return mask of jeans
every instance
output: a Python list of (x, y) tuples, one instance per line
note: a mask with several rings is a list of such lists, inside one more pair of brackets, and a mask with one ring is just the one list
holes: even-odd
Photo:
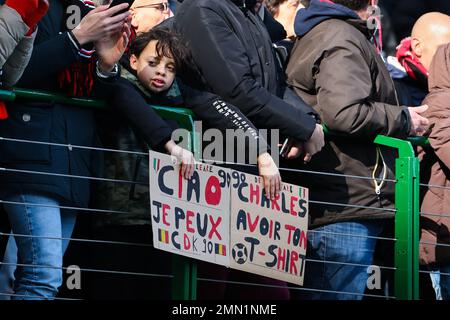
[(29, 194), (5, 194), (0, 196), (6, 201), (32, 204), (34, 205), (8, 204), (3, 204), (9, 218), (18, 250), (18, 265), (15, 272), (14, 291), (15, 295), (11, 299), (22, 299), (26, 300), (41, 299), (51, 299), (55, 297), (62, 282), (62, 266), (63, 256), (68, 244), (68, 240), (61, 240), (61, 238), (70, 238), (75, 224), (76, 216), (75, 211), (62, 210), (58, 208), (61, 203), (58, 199), (49, 195)]
[(450, 300), (450, 266), (444, 266), (446, 267), (441, 267), (440, 269), (441, 275), (440, 273), (441, 280), (440, 278), (441, 291), (443, 300)]
[(7, 245), (3, 259), (3, 263), (0, 267), (0, 300), (11, 300), (11, 296), (6, 294), (13, 294), (14, 272), (16, 268), (17, 260), (17, 249), (14, 237), (9, 236), (8, 240)]
[(438, 268), (431, 270), (430, 275), (434, 291), (435, 291), (437, 301), (438, 300), (450, 300), (450, 266), (442, 266)]
[[(323, 300), (361, 300), (366, 289), (369, 276), (373, 273), (368, 271), (367, 265), (372, 265), (377, 240), (366, 236), (379, 237), (385, 226), (385, 220), (374, 220), (372, 221), (335, 223), (326, 226), (311, 230), (308, 236), (308, 247), (303, 290), (299, 289), (297, 295), (300, 299)], [(361, 264), (366, 266), (354, 266), (349, 264)], [(315, 289), (310, 291), (305, 289)]]

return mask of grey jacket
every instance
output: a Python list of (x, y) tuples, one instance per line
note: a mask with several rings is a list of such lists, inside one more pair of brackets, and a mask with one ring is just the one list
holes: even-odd
[(25, 36), (29, 28), (22, 20), (20, 16), (16, 11), (5, 5), (0, 7), (0, 82), (2, 86), (9, 87), (15, 84), (20, 78), (24, 70), (28, 63), (31, 56), (33, 44), (36, 35), (36, 31), (30, 38)]

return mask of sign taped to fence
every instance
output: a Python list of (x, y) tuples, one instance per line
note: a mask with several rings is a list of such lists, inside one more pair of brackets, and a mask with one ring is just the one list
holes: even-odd
[(174, 165), (170, 156), (156, 152), (150, 151), (150, 201), (152, 220), (153, 239), (154, 247), (166, 251), (229, 267), (230, 217), (230, 187), (227, 181), (229, 170), (215, 166), (201, 163), (196, 164), (195, 172), (190, 180), (184, 179), (180, 174), (180, 168), (179, 164)]
[(308, 222), (308, 189), (289, 184), (283, 183), (282, 191), (276, 199), (272, 200), (267, 199), (264, 194), (262, 181), (260, 177), (235, 171), (231, 173), (232, 178), (231, 187), (231, 244), (230, 267), (296, 284), (303, 285), (307, 242)]

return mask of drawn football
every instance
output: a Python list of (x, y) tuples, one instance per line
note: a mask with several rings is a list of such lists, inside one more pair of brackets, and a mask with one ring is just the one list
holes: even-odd
[(247, 248), (242, 243), (238, 243), (233, 247), (232, 252), (232, 256), (236, 263), (240, 264), (244, 264), (246, 261), (248, 256), (247, 252)]

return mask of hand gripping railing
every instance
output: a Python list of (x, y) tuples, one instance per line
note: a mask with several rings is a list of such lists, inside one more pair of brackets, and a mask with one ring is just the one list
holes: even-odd
[[(83, 98), (69, 97), (59, 94), (34, 90), (28, 90), (17, 88), (10, 90), (0, 90), (0, 100), (12, 102), (18, 100), (27, 100), (66, 104), (68, 105), (98, 109), (106, 109), (107, 105), (105, 101), (95, 100), (87, 98)], [(172, 297), (175, 299), (191, 300), (196, 298), (196, 264), (189, 261), (189, 259), (179, 256), (173, 254), (172, 261), (173, 267), (172, 290)], [(189, 141), (187, 143), (195, 155), (198, 145), (194, 127), (194, 114), (190, 109), (158, 106), (152, 106), (161, 117), (167, 120), (175, 120), (181, 128), (185, 129), (190, 131)]]
[(395, 236), (396, 240), (395, 247), (395, 282), (394, 287), (396, 299), (405, 300), (419, 300), (419, 207), (419, 186), (420, 170), (419, 161), (410, 142), (384, 136), (379, 136), (375, 139), (375, 143), (389, 147), (394, 148), (398, 150), (398, 157), (396, 160), (396, 174), (395, 203), (396, 212), (395, 217)]

